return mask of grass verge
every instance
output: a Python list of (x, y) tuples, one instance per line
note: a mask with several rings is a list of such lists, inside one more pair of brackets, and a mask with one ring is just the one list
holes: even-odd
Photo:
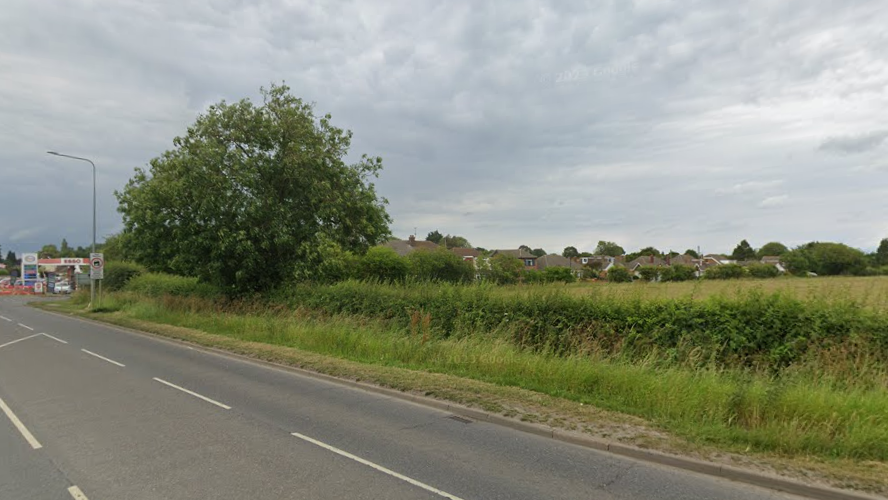
[(420, 323), (406, 332), (390, 322), (346, 316), (322, 316), (306, 311), (274, 311), (261, 314), (235, 314), (218, 311), (206, 299), (154, 298), (118, 293), (105, 300), (103, 312), (85, 313), (77, 302), (40, 304), (42, 308), (67, 312), (275, 362), (453, 401), (504, 415), (627, 443), (772, 471), (807, 480), (817, 479), (832, 485), (888, 494), (888, 469), (884, 455), (888, 401), (884, 390), (837, 390), (831, 382), (814, 380), (807, 373), (786, 374), (778, 380), (735, 370), (692, 370), (578, 356), (561, 357), (523, 350), (493, 334), (486, 337), (436, 338)]

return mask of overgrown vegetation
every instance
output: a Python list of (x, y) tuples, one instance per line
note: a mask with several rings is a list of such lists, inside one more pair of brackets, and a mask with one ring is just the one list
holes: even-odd
[[(288, 346), (362, 362), (446, 373), (525, 388), (647, 418), (664, 428), (693, 440), (739, 449), (888, 461), (888, 314), (848, 301), (811, 301), (785, 293), (767, 294), (755, 290), (697, 300), (690, 297), (668, 300), (598, 294), (584, 297), (572, 296), (564, 286), (531, 286), (504, 288), (487, 285), (399, 284), (348, 282), (325, 286), (296, 285), (263, 302), (227, 302), (186, 295), (198, 284), (192, 279), (147, 274), (131, 280), (124, 293), (112, 294), (104, 309), (139, 319), (189, 327), (246, 340)], [(662, 286), (621, 285), (629, 291)], [(201, 290), (204, 298), (215, 295), (209, 290)]]

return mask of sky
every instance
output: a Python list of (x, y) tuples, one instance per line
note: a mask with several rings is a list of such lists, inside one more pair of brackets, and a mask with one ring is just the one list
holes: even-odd
[(888, 235), (888, 26), (888, 3), (883, 1), (753, 0), (747, 2), (628, 0), (598, 1), (389, 1), (153, 0), (4, 0), (0, 15), (0, 173), (3, 179), (0, 224), (1, 250), (32, 251), (65, 238), (73, 247), (91, 242), (92, 181), (90, 164), (45, 154), (49, 150), (91, 158), (97, 166), (98, 241), (122, 228), (114, 191), (122, 189), (134, 171), (165, 151), (211, 103), (259, 97), (259, 88), (283, 81), (320, 114), (332, 113), (334, 125), (354, 131), (351, 154), (381, 156), (385, 165), (376, 187), (388, 202), (394, 236), (434, 231), (459, 235), (484, 248), (540, 247), (558, 254), (568, 245), (590, 252), (599, 240), (616, 241), (629, 251), (648, 246), (677, 251), (700, 247), (704, 253), (730, 252), (742, 238), (757, 247), (774, 240), (793, 246), (810, 241), (837, 241), (871, 251)]

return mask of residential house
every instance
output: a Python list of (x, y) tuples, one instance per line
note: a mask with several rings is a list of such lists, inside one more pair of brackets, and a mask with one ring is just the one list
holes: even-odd
[(429, 241), (416, 240), (415, 235), (410, 235), (407, 240), (393, 239), (385, 243), (381, 244), (381, 246), (391, 248), (400, 256), (405, 256), (417, 249), (435, 250), (439, 245)]
[(761, 263), (766, 264), (774, 265), (780, 273), (786, 273), (787, 271), (781, 260), (780, 256), (763, 256), (761, 259)]
[(469, 248), (453, 248), (449, 250), (459, 256), (465, 261), (471, 261), (477, 268), (477, 260), (480, 256), (481, 252), (475, 249)]
[(537, 268), (542, 271), (549, 267), (562, 267), (570, 269), (577, 278), (583, 278), (583, 265), (578, 261), (561, 256), (557, 254), (550, 254), (542, 256), (537, 259)]
[(524, 270), (538, 270), (537, 262), (538, 258), (534, 255), (522, 249), (499, 249), (491, 251), (491, 257), (501, 254), (507, 255), (521, 260), (524, 264)]

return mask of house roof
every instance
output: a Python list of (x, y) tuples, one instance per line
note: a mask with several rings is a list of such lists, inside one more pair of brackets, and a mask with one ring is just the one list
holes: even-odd
[(550, 267), (561, 267), (578, 269), (582, 269), (582, 264), (573, 261), (560, 255), (555, 254), (543, 255), (537, 259), (537, 263), (541, 270)]
[(414, 251), (414, 248), (409, 245), (408, 241), (396, 239), (393, 239), (380, 245), (380, 246), (387, 247), (392, 249), (400, 256), (405, 256)]
[(470, 248), (451, 248), (450, 251), (461, 257), (473, 257), (477, 258), (482, 253), (476, 249)]
[(537, 259), (536, 256), (522, 249), (497, 249), (492, 252), (492, 255), (503, 254), (517, 258), (522, 259)]
[(771, 264), (778, 264), (782, 261), (780, 256), (764, 256), (760, 259), (762, 263)]
[(626, 267), (633, 270), (641, 266), (665, 266), (666, 262), (661, 258), (654, 256), (641, 256), (624, 265)]

